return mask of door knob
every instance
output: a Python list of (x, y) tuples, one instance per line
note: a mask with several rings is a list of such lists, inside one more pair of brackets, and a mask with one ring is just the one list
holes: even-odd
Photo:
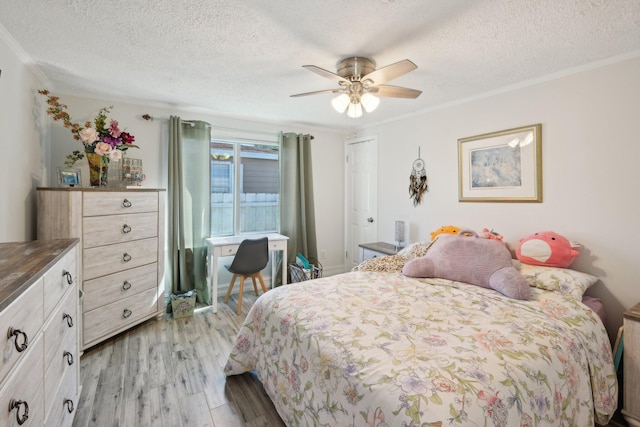
[(374, 222), (374, 219), (372, 217), (368, 217), (370, 218), (367, 218), (367, 222), (372, 223)]

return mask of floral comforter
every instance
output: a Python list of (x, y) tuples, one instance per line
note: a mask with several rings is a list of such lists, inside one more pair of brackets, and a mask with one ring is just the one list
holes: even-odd
[(600, 320), (589, 308), (567, 295), (533, 288), (531, 301), (512, 300), (488, 289), (442, 279), (411, 279), (396, 273), (353, 272), (336, 276), (279, 287), (260, 297), (245, 320), (227, 362), (226, 375), (233, 375), (254, 369), (287, 426), (593, 426), (595, 422), (606, 425), (617, 406), (617, 384), (608, 337)]

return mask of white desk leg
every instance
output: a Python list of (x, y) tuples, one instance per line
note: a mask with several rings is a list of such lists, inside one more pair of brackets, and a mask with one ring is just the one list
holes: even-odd
[(217, 314), (218, 308), (218, 300), (217, 302), (218, 294), (218, 258), (214, 253), (211, 257), (211, 277), (210, 279), (212, 284), (211, 295), (210, 294), (212, 305), (212, 311)]
[(287, 271), (288, 267), (287, 248), (285, 243), (285, 247), (282, 251), (283, 260), (282, 258), (282, 285), (286, 285), (287, 283)]
[(270, 288), (274, 290), (275, 278), (276, 274), (277, 274), (276, 256), (276, 251), (270, 251), (271, 267), (271, 273)]

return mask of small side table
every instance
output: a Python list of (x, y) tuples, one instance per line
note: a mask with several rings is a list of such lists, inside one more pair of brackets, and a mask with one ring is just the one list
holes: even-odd
[(624, 313), (624, 350), (623, 354), (624, 398), (624, 405), (622, 411), (624, 417), (630, 427), (640, 427), (640, 394), (640, 303), (633, 307)]
[(374, 243), (367, 243), (359, 245), (360, 249), (360, 254), (359, 261), (362, 262), (367, 259), (390, 255), (395, 255), (400, 250), (395, 245), (383, 242), (376, 242)]

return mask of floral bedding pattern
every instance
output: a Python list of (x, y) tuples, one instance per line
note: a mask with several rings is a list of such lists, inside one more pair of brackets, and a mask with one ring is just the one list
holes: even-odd
[(533, 288), (530, 301), (513, 300), (488, 289), (442, 279), (413, 279), (394, 273), (359, 271), (280, 287), (266, 293), (257, 300), (240, 330), (225, 369), (227, 376), (255, 370), (283, 420), (289, 426), (501, 426), (593, 426), (595, 422), (606, 425), (616, 408), (618, 389), (609, 340), (603, 325), (593, 311), (568, 295)]

